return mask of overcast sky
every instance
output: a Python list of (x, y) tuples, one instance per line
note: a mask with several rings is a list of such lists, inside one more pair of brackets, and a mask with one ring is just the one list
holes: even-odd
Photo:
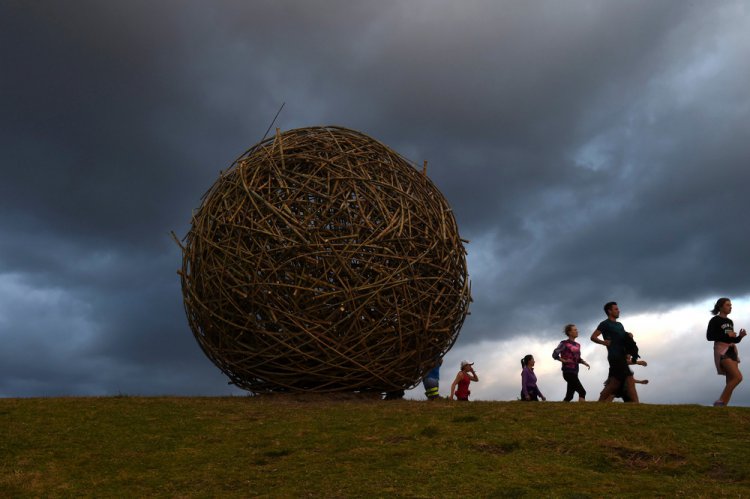
[[(725, 382), (716, 374), (705, 330), (712, 304), (720, 295), (733, 298), (736, 329), (750, 326), (750, 1), (617, 1), (225, 1), (31, 2), (10, 0), (0, 6), (0, 397), (153, 394), (212, 395), (239, 393), (201, 352), (186, 323), (178, 275), (182, 255), (168, 233), (186, 234), (192, 211), (221, 171), (262, 136), (282, 102), (287, 103), (276, 124), (284, 130), (303, 126), (339, 125), (363, 131), (418, 163), (429, 160), (429, 175), (451, 203), (467, 246), (474, 301), (455, 348), (446, 357), (441, 390), (444, 395), (462, 357), (476, 361), (481, 380), (472, 390), (476, 399), (514, 400), (520, 388), (520, 357), (535, 354), (541, 389), (551, 398), (563, 398), (564, 384), (551, 354), (566, 323), (578, 323), (585, 355), (594, 368), (580, 376), (593, 399), (606, 375), (606, 351), (588, 340), (607, 300), (618, 301), (626, 329), (634, 332), (648, 365), (635, 375), (652, 381), (640, 390), (646, 402), (711, 404)], [(732, 402), (750, 406), (750, 382), (738, 387)]]

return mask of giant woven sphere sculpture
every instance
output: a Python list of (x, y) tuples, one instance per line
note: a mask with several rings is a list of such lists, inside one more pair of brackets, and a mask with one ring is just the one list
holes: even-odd
[(231, 165), (204, 196), (183, 244), (182, 287), (189, 325), (206, 355), (239, 387), (255, 392), (288, 391), (391, 391), (413, 387), (455, 342), (468, 310), (470, 291), (464, 250), (450, 206), (428, 177), (388, 147), (361, 133), (338, 127), (310, 127), (283, 132), (254, 146)]

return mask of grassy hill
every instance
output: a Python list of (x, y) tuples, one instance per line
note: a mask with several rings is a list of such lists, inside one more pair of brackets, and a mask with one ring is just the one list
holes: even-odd
[(573, 403), (377, 401), (342, 397), (275, 396), (219, 398), (65, 398), (0, 400), (0, 496), (129, 496), (207, 497), (211, 496), (356, 497), (500, 497), (705, 496), (750, 496), (750, 408)]

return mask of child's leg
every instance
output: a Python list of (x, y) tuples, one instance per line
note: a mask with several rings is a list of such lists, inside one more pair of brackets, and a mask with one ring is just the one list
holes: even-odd
[(636, 390), (633, 375), (626, 377), (625, 384), (625, 389), (629, 399), (628, 402), (639, 403), (638, 395)]

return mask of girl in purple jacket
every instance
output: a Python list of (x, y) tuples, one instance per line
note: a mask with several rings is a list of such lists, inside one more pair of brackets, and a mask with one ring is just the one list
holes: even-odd
[(521, 400), (526, 401), (538, 401), (540, 397), (542, 401), (546, 400), (537, 385), (537, 378), (533, 370), (535, 363), (533, 356), (529, 354), (524, 357), (521, 361), (522, 368), (521, 378), (522, 376), (522, 383)]

